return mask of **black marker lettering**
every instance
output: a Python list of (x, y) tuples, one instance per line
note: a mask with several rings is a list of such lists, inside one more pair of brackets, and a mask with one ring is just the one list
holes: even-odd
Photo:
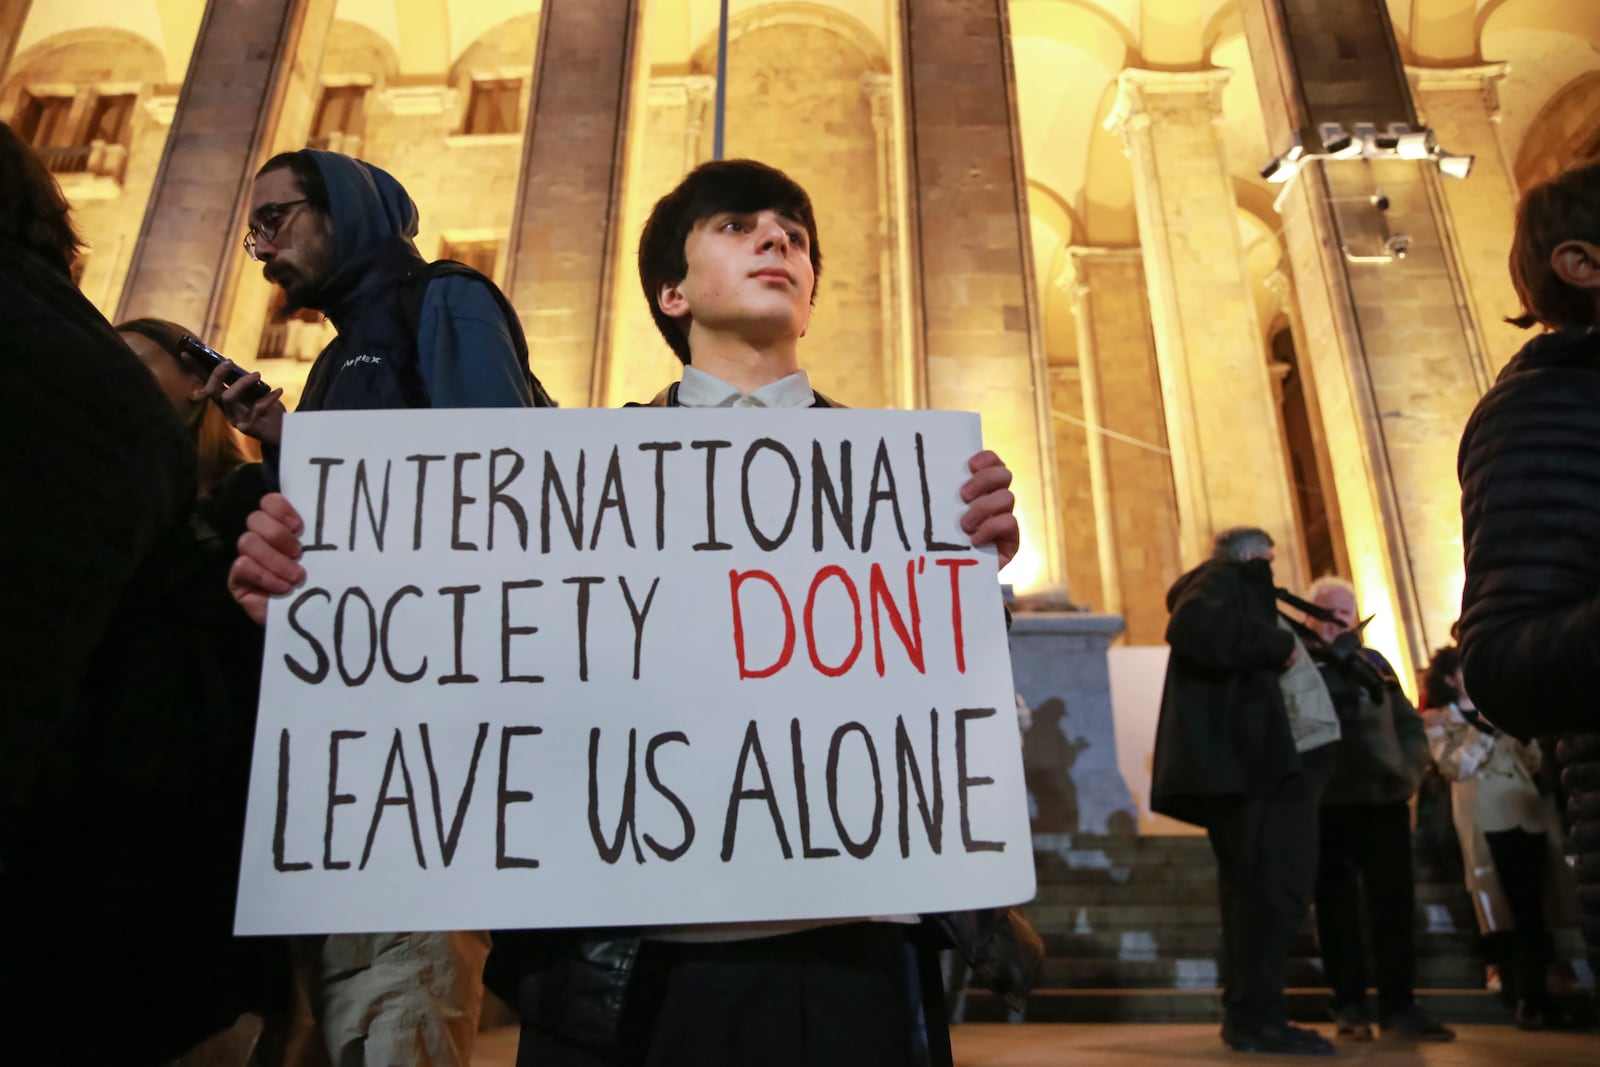
[(444, 587), (437, 591), (442, 595), (452, 596), (453, 602), (454, 672), (437, 679), (440, 685), (478, 682), (478, 676), (465, 673), (462, 660), (465, 601), (466, 596), (480, 591), (482, 587), (476, 585)]
[[(750, 719), (738, 759), (733, 790), (727, 806), (721, 855), (722, 862), (728, 862), (732, 858), (740, 803), (746, 800), (765, 799), (784, 859), (792, 859), (792, 853), (774, 792), (770, 775), (760, 744), (757, 722)], [(762, 781), (762, 789), (748, 790), (742, 788), (747, 761), (753, 751)]]
[(666, 452), (682, 450), (681, 442), (645, 442), (638, 446), (641, 451), (655, 451), (654, 479), (655, 497), (655, 525), (657, 550), (663, 550), (665, 546), (665, 502), (664, 457)]
[(330, 668), (330, 659), (323, 646), (312, 633), (301, 625), (298, 617), (301, 607), (309, 600), (318, 597), (331, 601), (331, 595), (327, 590), (314, 587), (303, 591), (291, 604), (288, 611), (288, 621), (291, 628), (309, 644), (315, 657), (315, 666), (308, 669), (286, 653), (284, 657), (285, 664), (293, 674), (303, 682), (314, 685), (319, 684), (326, 679)]
[(290, 787), (290, 731), (286, 727), (280, 731), (279, 759), (273, 842), (274, 870), (289, 872), (311, 869), (312, 865), (309, 861), (289, 861), (285, 860), (288, 799)]
[(313, 457), (308, 461), (313, 465), (319, 467), (319, 474), (317, 498), (313, 527), (314, 531), (312, 544), (303, 545), (303, 551), (335, 550), (335, 545), (324, 541), (323, 537), (326, 509), (326, 499), (331, 467), (344, 464), (344, 459), (327, 457)]
[(323, 869), (349, 869), (350, 861), (335, 861), (331, 854), (334, 827), (335, 807), (343, 805), (354, 804), (356, 797), (352, 794), (343, 794), (338, 792), (337, 780), (339, 761), (339, 746), (343, 741), (358, 739), (365, 736), (365, 731), (334, 731), (330, 734), (329, 753), (329, 765), (325, 824)]
[(542, 587), (543, 581), (536, 579), (502, 582), (502, 623), (501, 627), (502, 683), (518, 682), (531, 683), (543, 683), (543, 675), (512, 675), (511, 670), (511, 640), (512, 636), (536, 634), (540, 628), (536, 626), (512, 626), (510, 620), (510, 595), (513, 590)]
[(416, 454), (405, 457), (407, 461), (415, 463), (417, 467), (413, 540), (413, 550), (420, 550), (422, 542), (423, 519), (427, 465), (433, 461), (441, 461), (445, 459), (444, 455)]
[(694, 823), (689, 810), (679, 796), (663, 785), (658, 775), (655, 762), (656, 750), (663, 744), (671, 742), (689, 744), (686, 735), (678, 730), (654, 736), (647, 746), (645, 760), (647, 778), (653, 788), (675, 807), (683, 828), (683, 840), (680, 845), (670, 848), (664, 847), (647, 832), (643, 836), (645, 842), (659, 858), (672, 862), (687, 852), (695, 837)]
[(352, 498), (348, 544), (351, 551), (355, 551), (357, 524), (361, 500), (365, 500), (369, 528), (372, 533), (376, 549), (381, 552), (384, 547), (384, 538), (389, 514), (391, 461), (385, 461), (381, 502), (375, 515), (370, 485), (368, 481), (365, 459), (358, 461)]
[[(358, 869), (365, 869), (369, 861), (376, 834), (385, 808), (391, 806), (402, 806), (407, 809), (415, 852), (419, 868), (423, 870), (427, 867), (422, 844), (412, 783), (404, 753), (401, 730), (397, 727), (394, 732), (372, 817)], [(398, 760), (405, 792), (399, 797), (390, 797), (388, 791), (395, 765)]]
[[(489, 458), (489, 475), (490, 481), (488, 525), (486, 543), (487, 549), (492, 551), (494, 547), (494, 521), (497, 507), (505, 507), (510, 513), (517, 528), (519, 545), (525, 551), (528, 546), (528, 524), (526, 514), (520, 502), (513, 496), (504, 492), (524, 469), (524, 458), (512, 448), (499, 448), (491, 451)], [(496, 462), (508, 456), (514, 461), (510, 471), (504, 478), (496, 478)]]
[(995, 708), (967, 708), (957, 710), (955, 714), (955, 734), (958, 783), (958, 801), (963, 848), (968, 852), (1003, 851), (1005, 846), (1002, 842), (973, 839), (970, 828), (968, 798), (969, 787), (993, 784), (993, 779), (989, 777), (970, 777), (967, 773), (967, 752), (966, 725), (969, 720), (988, 718), (996, 714)]
[(455, 811), (448, 834), (444, 830), (439, 779), (432, 753), (428, 725), (421, 722), (418, 727), (426, 765), (429, 775), (432, 804), (443, 865), (447, 868), (451, 863), (456, 850), (464, 819), (472, 794), (481, 753), (485, 744), (489, 727), (488, 722), (480, 722), (478, 729), (464, 784), (458, 798)]
[(499, 778), (497, 791), (496, 836), (496, 869), (523, 868), (538, 868), (539, 860), (509, 855), (506, 850), (506, 809), (513, 804), (532, 802), (534, 796), (530, 791), (510, 790), (507, 786), (510, 746), (513, 738), (521, 736), (532, 736), (542, 733), (542, 728), (527, 726), (515, 727), (503, 727), (499, 763)]

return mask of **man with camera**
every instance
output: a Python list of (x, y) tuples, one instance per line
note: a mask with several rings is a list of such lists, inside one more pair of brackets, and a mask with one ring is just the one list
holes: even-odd
[(1206, 829), (1217, 863), (1223, 939), (1221, 967), (1224, 1007), (1223, 1041), (1234, 1050), (1295, 1055), (1332, 1055), (1335, 1048), (1316, 1032), (1287, 1025), (1284, 1001), (1284, 973), (1290, 946), (1308, 910), (1316, 872), (1318, 796), (1330, 770), (1339, 726), (1328, 695), (1295, 634), (1278, 617), (1272, 572), (1273, 540), (1264, 530), (1243, 526), (1221, 532), (1215, 539), (1212, 558), (1178, 579), (1168, 593), (1170, 656), (1155, 743), (1151, 809)]
[(1321, 673), (1340, 719), (1341, 733), (1334, 770), (1322, 796), (1319, 861), (1315, 898), (1318, 931), (1327, 981), (1332, 991), (1330, 1010), (1339, 1035), (1359, 1041), (1373, 1040), (1373, 1026), (1366, 1004), (1368, 981), (1361, 929), (1362, 895), (1371, 927), (1378, 990), (1377, 1021), (1385, 1034), (1416, 1041), (1450, 1041), (1455, 1033), (1429, 1016), (1414, 999), (1415, 952), (1412, 929), (1415, 894), (1411, 850), (1410, 802), (1430, 761), (1424, 724), (1381, 653), (1362, 645), (1355, 589), (1343, 579), (1324, 577), (1313, 584), (1306, 597), (1318, 611), (1307, 611), (1309, 626), (1316, 636), (1306, 644)]

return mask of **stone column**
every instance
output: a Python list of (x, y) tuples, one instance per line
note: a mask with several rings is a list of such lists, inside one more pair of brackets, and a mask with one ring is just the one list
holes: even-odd
[(901, 327), (904, 286), (900, 270), (901, 226), (904, 210), (899, 194), (895, 163), (901, 150), (894, 113), (894, 92), (897, 84), (892, 75), (872, 72), (861, 77), (862, 90), (869, 102), (877, 153), (877, 206), (879, 254), (877, 269), (879, 284), (881, 354), (891, 370), (884, 377), (898, 393), (891, 396), (891, 402), (903, 407), (912, 405), (914, 397), (902, 393), (907, 378), (905, 363), (910, 357), (905, 348)]
[(1165, 592), (1182, 572), (1178, 512), (1146, 286), (1142, 251), (1138, 248), (1070, 248), (1076, 281), (1075, 297), (1085, 417), (1089, 425), (1089, 447), (1106, 612), (1124, 616), (1128, 643), (1139, 645), (1162, 644), (1166, 621)]
[(1302, 581), (1299, 540), (1276, 407), (1257, 313), (1238, 230), (1238, 213), (1220, 125), (1222, 89), (1232, 72), (1222, 69), (1182, 73), (1127, 69), (1119, 75), (1119, 98), (1107, 126), (1121, 130), (1133, 171), (1135, 197), (1178, 507), (1182, 566), (1192, 567), (1208, 556), (1214, 533), (1234, 525), (1266, 528), (1279, 546), (1277, 576), (1282, 583)]
[(1518, 193), (1512, 162), (1505, 156), (1499, 134), (1500, 107), (1497, 87), (1508, 71), (1505, 62), (1459, 68), (1410, 68), (1408, 73), (1419, 115), (1437, 134), (1441, 144), (1453, 153), (1474, 155), (1477, 159), (1469, 179), (1440, 182), (1446, 208), (1441, 220), (1453, 242), (1482, 348), (1486, 372), (1491, 380), (1528, 339), (1529, 334), (1503, 321), (1521, 310), (1507, 270), (1507, 250), (1514, 227)]
[(191, 324), (246, 361), (257, 339), (228, 332), (235, 293), (248, 261), (241, 244), (255, 169), (274, 153), (301, 146), (315, 106), (323, 48), (336, 6), (334, 0), (210, 0), (200, 25), (187, 78), (179, 100), (115, 320), (150, 315)]
[(0, 5), (0, 81), (4, 81), (17, 44), (30, 12), (32, 0), (8, 0)]
[(617, 222), (622, 202), (624, 145), (633, 84), (632, 77), (639, 5), (637, 0), (545, 0), (541, 14), (538, 55), (529, 105), (516, 212), (513, 219), (507, 290), (524, 326), (537, 375), (560, 404), (576, 407), (595, 403), (605, 360), (613, 274), (610, 267), (619, 237)]
[[(1350, 567), (1363, 612), (1377, 615), (1367, 632), (1369, 642), (1390, 656), (1403, 679), (1411, 678), (1431, 647), (1444, 643), (1458, 611), (1462, 576), (1456, 453), (1461, 430), (1485, 384), (1485, 368), (1453, 245), (1441, 226), (1442, 182), (1432, 164), (1407, 161), (1345, 159), (1307, 162), (1279, 199), (1305, 343), (1301, 351), (1314, 379)], [(1298, 132), (1310, 147), (1322, 122), (1417, 124), (1383, 0), (1242, 0), (1240, 6), (1271, 146), (1282, 150)], [(1410, 249), (1404, 259), (1383, 255), (1383, 234), (1407, 234)], [(1381, 187), (1391, 206), (1382, 214), (1369, 201)]]
[(1017, 513), (1023, 524), (1023, 552), (1004, 577), (1025, 590), (1062, 581), (1054, 469), (1048, 418), (1047, 371), (1035, 300), (1019, 134), (1004, 0), (904, 0), (905, 59), (912, 144), (909, 181), (914, 260), (920, 281), (920, 345), (926, 368), (926, 403), (933, 408), (975, 409), (983, 414), (985, 441), (1004, 457), (1016, 476)]

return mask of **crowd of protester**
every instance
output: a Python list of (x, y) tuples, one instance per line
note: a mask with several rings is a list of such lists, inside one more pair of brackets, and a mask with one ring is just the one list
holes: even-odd
[[(9, 128), (0, 124), (0, 351), (4, 484), (26, 520), (3, 524), (12, 632), (0, 697), (0, 904), (16, 921), (0, 980), (4, 1048), (40, 1062), (162, 1064), (249, 1011), (266, 1019), (254, 1064), (469, 1064), (487, 978), (522, 1020), (519, 1064), (937, 1064), (951, 1061), (935, 954), (954, 943), (1010, 994), (1025, 986), (1035, 946), (1015, 913), (647, 932), (501, 930), (236, 939), (230, 932), (267, 601), (302, 582), (299, 512), (275, 489), (283, 400), (255, 374), (198, 359), (190, 328), (148, 316), (113, 326), (76, 290), (70, 268), (81, 247), (57, 183)], [(1600, 934), (1600, 728), (1587, 700), (1600, 686), (1600, 510), (1588, 502), (1600, 480), (1600, 166), (1587, 166), (1529, 191), (1520, 210), (1511, 261), (1527, 324), (1546, 328), (1509, 364), (1468, 425), (1460, 452), (1467, 576), (1459, 647), (1440, 649), (1424, 676), (1419, 715), (1387, 660), (1364, 644), (1355, 587), (1328, 577), (1296, 597), (1275, 587), (1272, 538), (1249, 526), (1218, 534), (1213, 555), (1168, 592), (1170, 660), (1154, 756), (1152, 808), (1206, 829), (1219, 870), (1225, 1043), (1237, 1051), (1329, 1055), (1332, 1042), (1288, 1021), (1283, 974), (1293, 937), (1314, 906), (1336, 1038), (1447, 1041), (1455, 1035), (1416, 1000), (1412, 803), (1426, 778), (1446, 782), (1464, 876), (1499, 985), (1524, 1028), (1557, 1024), (1571, 975), (1554, 960), (1552, 930), (1576, 920), (1593, 947)], [(418, 208), (392, 175), (346, 155), (305, 149), (269, 159), (254, 181), (245, 247), (293, 310), (321, 311), (338, 333), (313, 368), (298, 410), (549, 406), (513, 309), (490, 280), (458, 263), (427, 263), (415, 250)], [(816, 220), (806, 191), (772, 167), (737, 161), (702, 165), (655, 207), (638, 247), (642, 293), (684, 373), (650, 402), (659, 407), (825, 408), (839, 405), (812, 390), (798, 353), (823, 266)], [(971, 459), (963, 529), (1006, 562), (1019, 545), (1009, 469), (987, 451)], [(1371, 1006), (1363, 931), (1370, 932), (1377, 999)], [(386, 360), (342, 358), (379, 349)]]

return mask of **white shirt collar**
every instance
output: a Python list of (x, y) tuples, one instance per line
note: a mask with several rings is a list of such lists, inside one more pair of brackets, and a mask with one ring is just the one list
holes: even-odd
[(703, 408), (764, 407), (769, 408), (803, 408), (812, 406), (815, 400), (807, 372), (802, 370), (760, 387), (746, 394), (718, 378), (692, 366), (685, 366), (677, 396), (679, 406)]

